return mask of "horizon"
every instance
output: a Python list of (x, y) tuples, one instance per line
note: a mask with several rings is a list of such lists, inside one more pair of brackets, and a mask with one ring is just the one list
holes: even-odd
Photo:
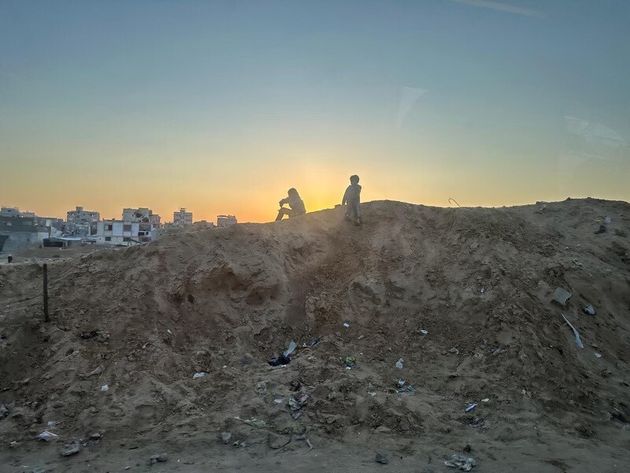
[(271, 2), (234, 4), (222, 1), (42, 2), (5, 0), (0, 3), (0, 160), (3, 178), (0, 204), (59, 218), (77, 206), (100, 212), (103, 218), (118, 218), (125, 207), (148, 207), (167, 221), (184, 206), (197, 220), (214, 221), (219, 214), (234, 214), (240, 222), (271, 222), (288, 188), (297, 188), (310, 212), (338, 205), (352, 173), (361, 176), (362, 201), (389, 200), (444, 207), (452, 197), (463, 207), (500, 207), (586, 197), (630, 201), (630, 89), (626, 83), (630, 72), (630, 4), (619, 2), (567, 2), (436, 0), (421, 2)]

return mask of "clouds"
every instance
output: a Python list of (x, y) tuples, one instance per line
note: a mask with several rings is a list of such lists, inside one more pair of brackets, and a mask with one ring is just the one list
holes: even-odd
[(530, 17), (544, 17), (543, 13), (539, 11), (517, 6), (502, 2), (490, 0), (451, 0), (451, 1), (475, 7), (493, 10), (506, 13)]

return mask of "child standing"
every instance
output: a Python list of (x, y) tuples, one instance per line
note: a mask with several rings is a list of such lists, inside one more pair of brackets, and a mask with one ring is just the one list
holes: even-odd
[(345, 192), (342, 201), (342, 206), (346, 204), (346, 218), (348, 219), (356, 225), (361, 225), (360, 208), (360, 200), (361, 186), (358, 184), (360, 176), (354, 175), (350, 177), (350, 183)]

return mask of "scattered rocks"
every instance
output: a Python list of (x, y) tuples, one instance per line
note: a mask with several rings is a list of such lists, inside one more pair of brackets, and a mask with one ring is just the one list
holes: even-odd
[(595, 316), (597, 313), (595, 308), (590, 304), (588, 305), (587, 305), (583, 308), (583, 312), (588, 315)]

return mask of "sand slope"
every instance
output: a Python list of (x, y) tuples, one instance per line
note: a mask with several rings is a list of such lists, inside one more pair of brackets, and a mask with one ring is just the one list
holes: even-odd
[[(479, 471), (628, 471), (630, 467), (630, 204), (588, 199), (497, 209), (476, 208), (444, 209), (384, 201), (363, 204), (365, 225), (359, 229), (343, 221), (341, 210), (327, 210), (275, 224), (246, 224), (220, 230), (191, 230), (142, 247), (100, 251), (49, 263), (52, 322), (41, 323), (41, 271), (35, 264), (0, 265), (0, 402), (8, 410), (0, 421), (0, 471), (30, 471), (37, 466), (63, 471), (119, 471), (128, 464), (135, 471), (297, 471), (315, 471), (325, 467), (334, 471), (446, 471), (442, 458), (470, 444)], [(284, 367), (269, 367), (267, 360), (283, 351), (292, 339), (299, 344), (292, 362)], [(85, 446), (77, 456), (60, 458), (58, 448), (71, 439), (83, 439)], [(60, 435), (59, 441), (47, 444), (32, 440), (51, 420), (60, 423), (48, 429)], [(552, 292), (558, 285), (574, 293), (565, 309), (551, 302)], [(152, 453), (169, 452), (169, 462), (145, 466)], [(580, 350), (561, 313), (578, 329), (585, 347)], [(374, 452), (384, 452), (391, 462), (385, 466), (374, 463)], [(287, 402), (292, 396), (305, 401), (301, 409), (293, 412)], [(414, 386), (413, 392), (397, 393), (399, 378)], [(608, 215), (612, 219), (605, 234), (593, 234)], [(598, 309), (596, 317), (581, 313), (587, 303)], [(222, 432), (231, 432), (227, 446), (217, 436)], [(346, 357), (355, 358), (353, 369), (346, 369)], [(472, 412), (464, 413), (467, 403), (479, 404)], [(94, 431), (103, 435), (101, 440), (87, 440)], [(193, 380), (194, 372), (208, 372), (207, 376)], [(402, 357), (403, 369), (394, 365)]]

